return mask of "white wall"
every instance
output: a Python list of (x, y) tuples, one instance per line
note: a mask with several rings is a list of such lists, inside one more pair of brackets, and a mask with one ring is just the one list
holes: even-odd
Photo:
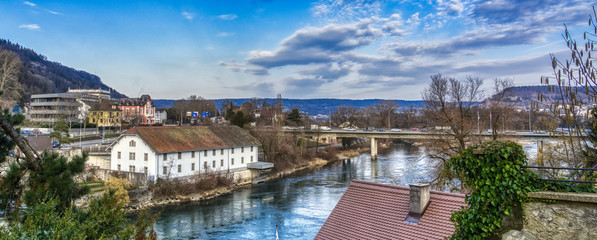
[[(243, 153), (243, 147), (235, 147), (233, 152), (232, 148), (216, 149), (202, 150), (194, 151), (196, 156), (192, 157), (192, 151), (181, 152), (181, 159), (178, 158), (178, 152), (167, 153), (167, 161), (163, 160), (163, 154), (157, 154), (158, 158), (158, 176), (161, 178), (166, 178), (168, 173), (170, 177), (183, 177), (193, 175), (198, 171), (206, 172), (205, 163), (207, 163), (207, 169), (214, 171), (219, 171), (223, 172), (232, 171), (236, 171), (246, 169), (247, 164), (251, 162), (251, 157), (253, 157), (253, 161), (257, 161), (257, 146), (253, 146), (253, 150), (251, 153), (251, 146), (246, 146)], [(167, 168), (166, 175), (163, 174), (163, 167)], [(181, 171), (178, 173), (178, 165), (181, 165)], [(193, 172), (192, 168), (192, 164), (195, 163), (195, 168)]]
[[(137, 135), (124, 135), (112, 146), (111, 153), (111, 157), (110, 170), (118, 170), (118, 165), (122, 166), (119, 170), (129, 172), (130, 166), (135, 166), (135, 171), (133, 172), (143, 173), (146, 166), (148, 170), (148, 177), (156, 176), (156, 156), (152, 149), (142, 140)], [(128, 153), (135, 153), (135, 160), (130, 160), (129, 158), (130, 154)], [(133, 147), (129, 146), (130, 141), (135, 141), (135, 146)], [(118, 157), (118, 152), (122, 153), (120, 159)], [(148, 154), (147, 160), (145, 160), (144, 154)]]
[[(248, 163), (250, 163), (252, 156), (253, 162), (257, 162), (257, 156), (258, 146), (253, 146), (253, 151), (251, 151), (251, 146), (239, 147), (221, 149), (215, 149), (215, 156), (214, 149), (182, 152), (179, 159), (179, 152), (161, 153), (156, 153), (143, 141), (137, 135), (124, 135), (111, 147), (111, 157), (110, 170), (118, 170), (118, 164), (120, 164), (120, 170), (129, 172), (130, 166), (135, 166), (135, 172), (144, 172), (144, 168), (148, 167), (148, 179), (167, 178), (185, 177), (194, 175), (198, 171), (205, 172), (204, 163), (207, 163), (208, 169), (212, 171), (232, 172), (246, 169)], [(129, 160), (129, 153), (135, 153), (135, 160)], [(129, 146), (130, 141), (135, 141), (135, 147)], [(148, 160), (144, 161), (144, 154), (148, 154)], [(118, 152), (122, 153), (120, 159), (118, 159)], [(195, 163), (195, 169), (192, 170), (192, 163)], [(166, 174), (164, 174), (164, 167), (166, 167)], [(164, 154), (166, 154), (166, 160), (164, 160)], [(180, 165), (180, 173), (177, 167)], [(195, 152), (194, 158), (192, 152)], [(215, 160), (215, 168), (213, 166)]]

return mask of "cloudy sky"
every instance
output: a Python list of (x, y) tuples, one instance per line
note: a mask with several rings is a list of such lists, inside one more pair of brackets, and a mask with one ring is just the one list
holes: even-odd
[(525, 1), (502, 0), (484, 1), (451, 0), (425, 1), (393, 0), (386, 1), (334, 0), (310, 1), (266, 0), (228, 1), (152, 1), (148, 0), (130, 1), (111, 0), (93, 1), (54, 0), (50, 1), (24, 1), (2, 0), (0, 4), (0, 37), (33, 49), (53, 61), (100, 76), (104, 83), (131, 97), (149, 93), (154, 98), (177, 99), (195, 95), (211, 98), (273, 97), (280, 92), (284, 98), (419, 99), (432, 74), (440, 73), (459, 78), (469, 75), (480, 76), (488, 85), (493, 78), (512, 78), (516, 85), (537, 85), (541, 76), (552, 75), (549, 53), (567, 56), (561, 35), (566, 24), (580, 41), (592, 10), (592, 1), (531, 0)]

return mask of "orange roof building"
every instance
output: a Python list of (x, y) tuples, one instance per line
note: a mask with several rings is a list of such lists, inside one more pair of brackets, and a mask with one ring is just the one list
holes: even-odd
[(452, 212), (460, 210), (465, 205), (465, 195), (435, 191), (429, 191), (429, 184), (412, 184), (410, 188), (362, 181), (353, 180), (351, 184), (341, 198), (314, 239), (448, 239), (455, 231), (454, 223), (450, 221)]

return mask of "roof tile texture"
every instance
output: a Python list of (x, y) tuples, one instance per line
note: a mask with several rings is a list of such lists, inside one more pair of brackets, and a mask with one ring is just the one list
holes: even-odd
[(448, 239), (455, 230), (454, 223), (450, 221), (451, 212), (461, 209), (465, 204), (464, 195), (434, 191), (431, 191), (430, 203), (418, 224), (414, 224), (405, 222), (409, 209), (409, 188), (354, 180), (344, 194), (314, 239)]
[(125, 134), (133, 134), (137, 135), (147, 143), (154, 151), (163, 153), (168, 152), (177, 152), (225, 148), (245, 146), (251, 146), (260, 145), (259, 141), (251, 135), (247, 131), (236, 126), (176, 126), (154, 127), (136, 127), (128, 130)]

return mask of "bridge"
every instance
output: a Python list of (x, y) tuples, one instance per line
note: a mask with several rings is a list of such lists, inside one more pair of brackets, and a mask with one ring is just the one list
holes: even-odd
[[(372, 159), (377, 159), (377, 139), (381, 138), (390, 139), (411, 139), (415, 140), (420, 139), (444, 139), (452, 135), (446, 132), (436, 131), (425, 132), (419, 131), (385, 131), (349, 130), (345, 130), (335, 129), (326, 131), (322, 130), (290, 129), (283, 130), (290, 133), (299, 131), (307, 136), (321, 139), (322, 137), (331, 139), (342, 138), (369, 138), (371, 143), (371, 155)], [(539, 132), (508, 132), (499, 134), (499, 139), (511, 139), (534, 140), (553, 140), (566, 137), (567, 135)], [(473, 136), (478, 136), (489, 140), (492, 139), (492, 133), (484, 133), (478, 134), (473, 134)]]

